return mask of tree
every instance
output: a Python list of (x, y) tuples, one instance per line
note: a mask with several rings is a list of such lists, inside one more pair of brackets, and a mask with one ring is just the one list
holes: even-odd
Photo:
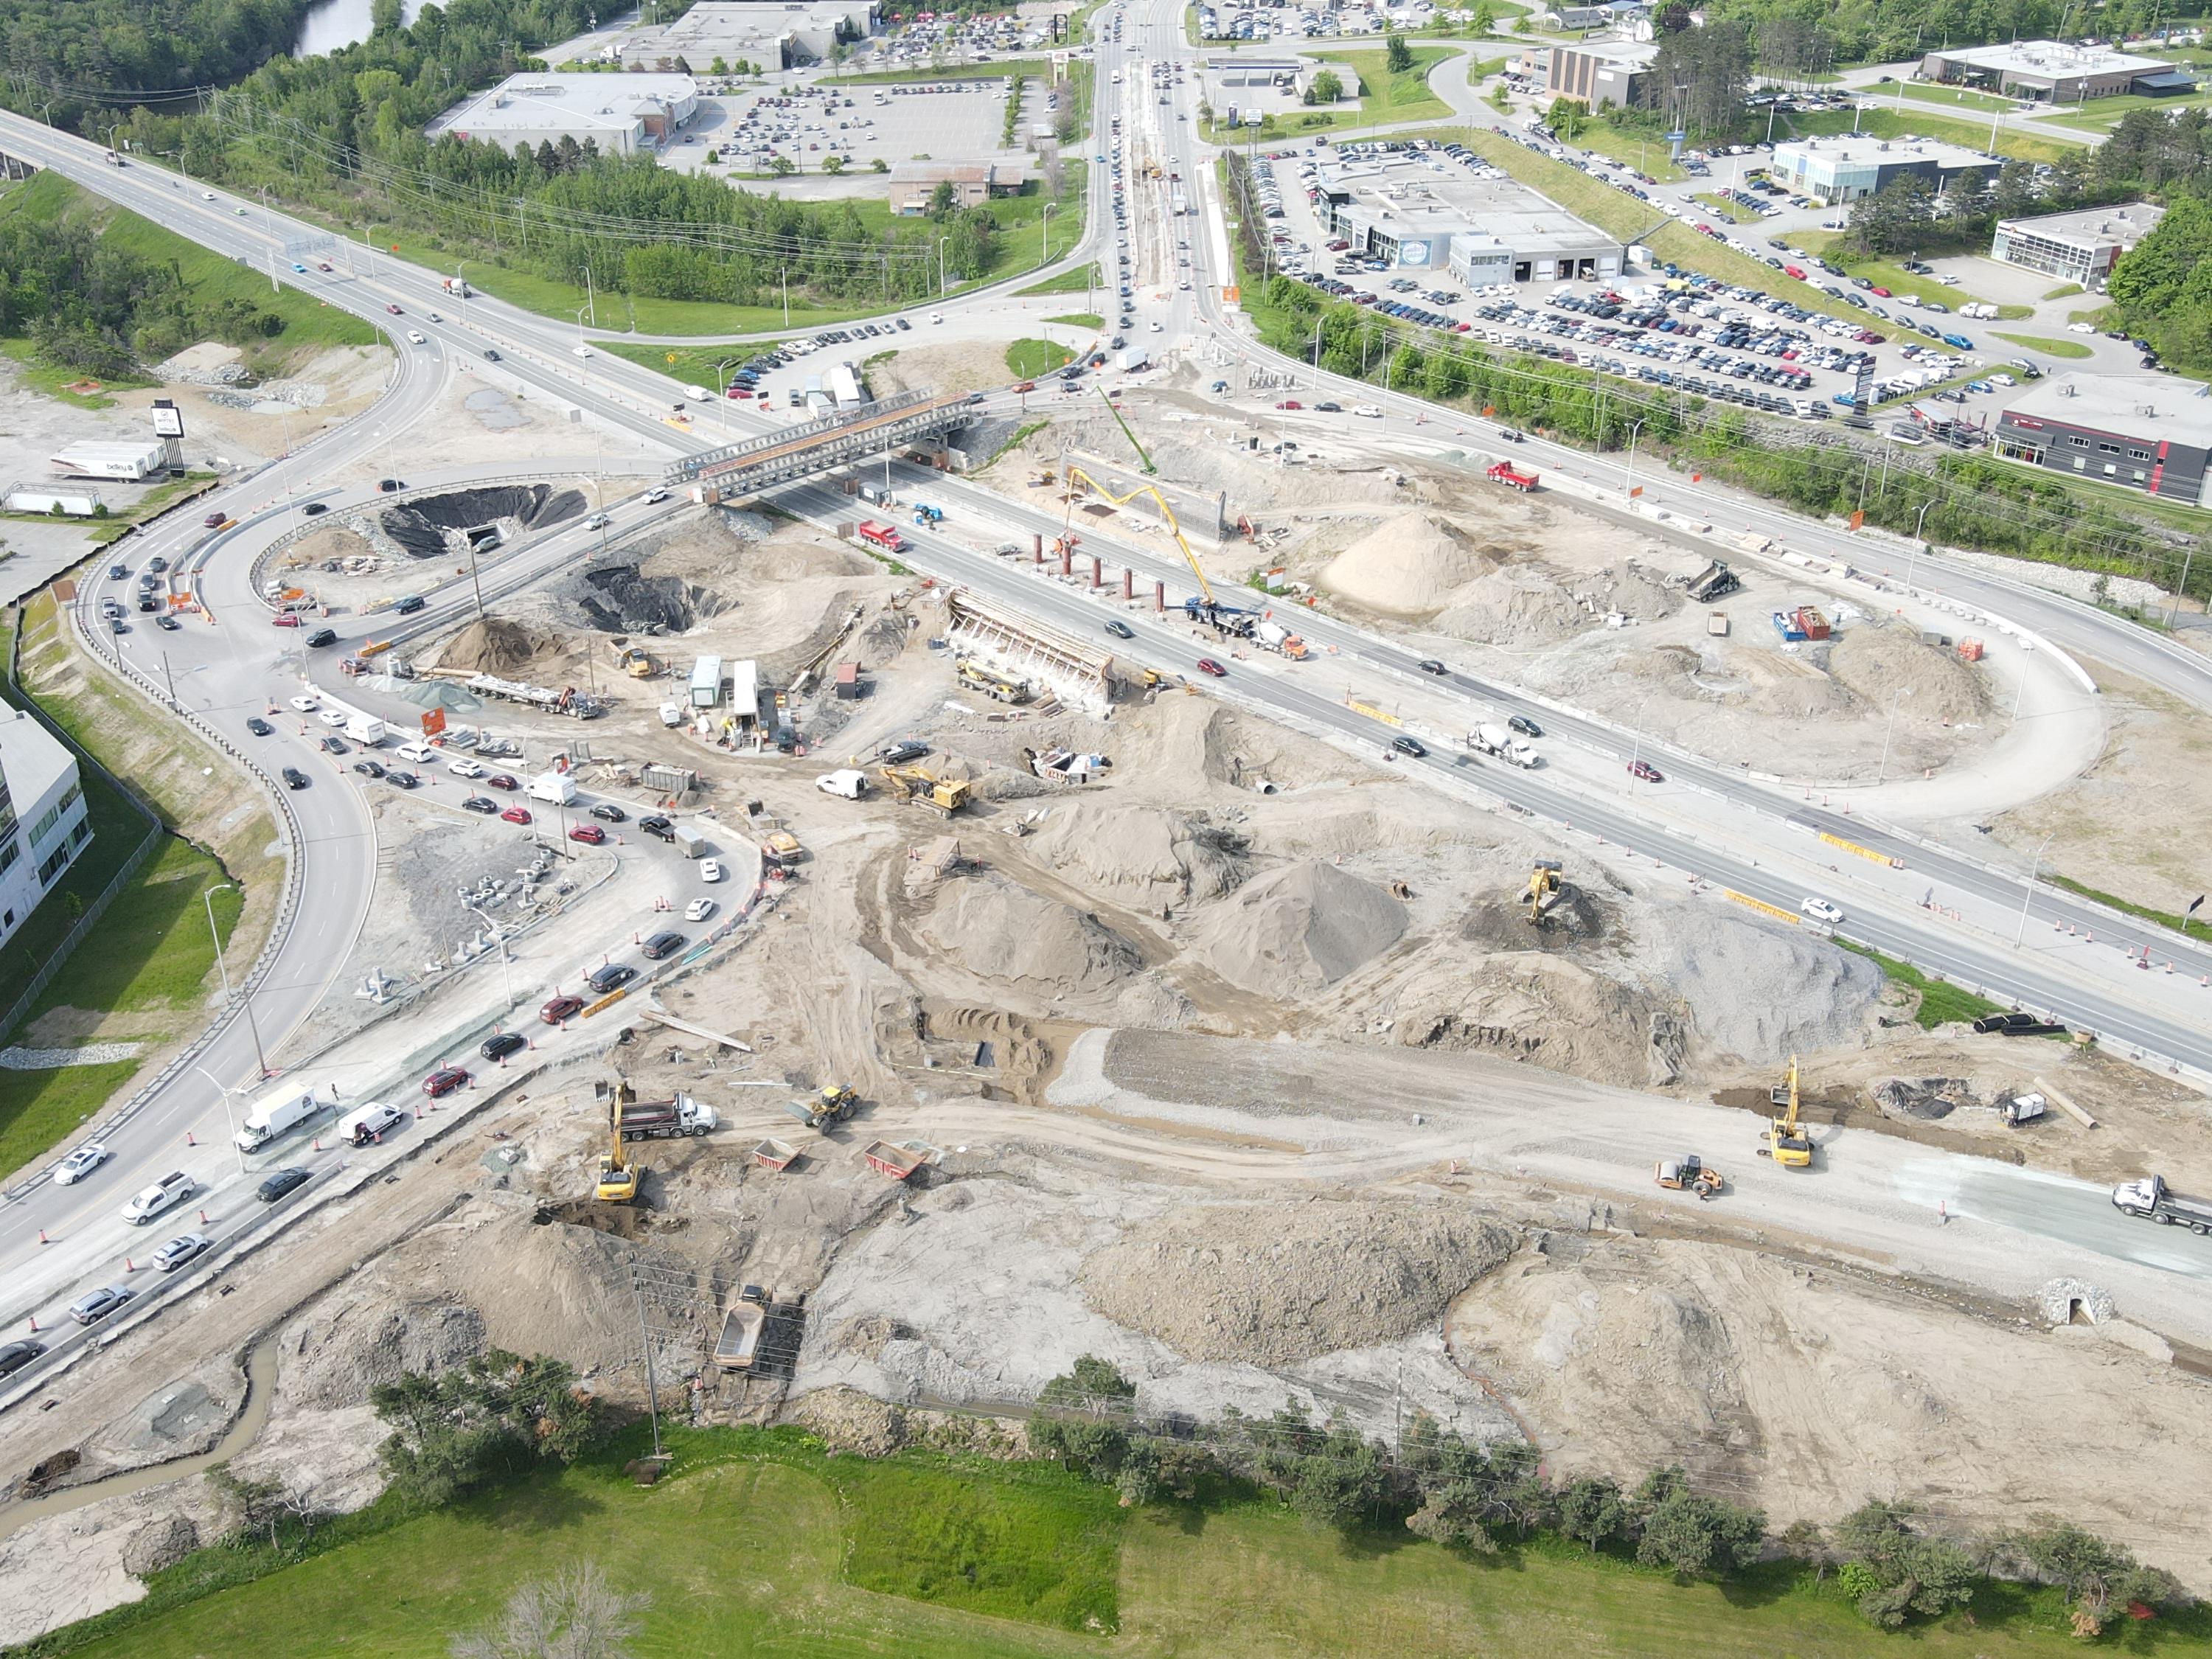
[(951, 214), (957, 204), (957, 193), (950, 181), (940, 179), (933, 189), (926, 210), (926, 216), (933, 221), (942, 222)]
[(885, 159), (880, 155), (872, 159), (870, 170), (878, 174), (888, 173), (889, 167)]
[(1339, 101), (1345, 93), (1341, 78), (1334, 70), (1323, 69), (1316, 75), (1304, 101), (1310, 105), (1332, 105)]
[(1594, 1552), (1609, 1539), (1624, 1534), (1631, 1520), (1630, 1510), (1616, 1482), (1603, 1477), (1586, 1477), (1571, 1482), (1557, 1495), (1557, 1510), (1559, 1528), (1565, 1535), (1578, 1540)]
[(710, 62), (709, 73), (716, 76), (728, 76), (732, 72), (726, 61), (721, 55), (718, 55)]
[(1334, 1425), (1318, 1449), (1297, 1460), (1296, 1478), (1289, 1496), (1292, 1508), (1310, 1521), (1344, 1529), (1359, 1524), (1381, 1501), (1388, 1487), (1388, 1468), (1383, 1449), (1341, 1423)]
[(1764, 1537), (1764, 1514), (1690, 1492), (1684, 1470), (1678, 1465), (1654, 1471), (1638, 1489), (1634, 1502), (1639, 1531), (1637, 1557), (1644, 1565), (1665, 1567), (1681, 1577), (1722, 1576), (1754, 1560)]
[(1587, 106), (1579, 100), (1562, 95), (1554, 98), (1544, 117), (1545, 125), (1556, 136), (1571, 143), (1577, 121), (1587, 115)]
[(452, 1659), (630, 1659), (630, 1640), (639, 1632), (650, 1595), (616, 1592), (595, 1562), (565, 1566), (550, 1578), (525, 1583), (513, 1594), (500, 1620), (482, 1631), (453, 1636), (448, 1640)]
[(1394, 33), (1385, 34), (1386, 67), (1390, 73), (1396, 74), (1407, 72), (1415, 68), (1415, 60), (1411, 47), (1403, 35)]
[(849, 63), (854, 54), (854, 47), (842, 38), (833, 42), (829, 54), (837, 77), (842, 81), (846, 65)]
[(1915, 1526), (1912, 1506), (1873, 1500), (1850, 1515), (1837, 1527), (1836, 1543), (1847, 1559), (1839, 1578), (1865, 1618), (1882, 1628), (1899, 1628), (1913, 1614), (1933, 1618), (1970, 1602), (1979, 1573), (1968, 1553), (1949, 1540), (1925, 1534)]
[(835, 176), (844, 171), (847, 164), (843, 155), (833, 152), (823, 158), (823, 170), (825, 174)]
[(787, 176), (796, 171), (795, 165), (787, 156), (779, 154), (771, 157), (768, 165), (768, 170), (773, 175), (778, 177)]
[(1491, 0), (1479, 0), (1468, 16), (1468, 29), (1474, 34), (1486, 36), (1493, 31), (1497, 20), (1497, 15)]
[(1128, 1380), (1109, 1361), (1087, 1352), (1075, 1359), (1069, 1371), (1050, 1379), (1040, 1390), (1037, 1398), (1039, 1405), (1091, 1407), (1100, 1402), (1133, 1400), (1138, 1386)]
[(2013, 1549), (2041, 1580), (2061, 1588), (2072, 1609), (2075, 1633), (2085, 1638), (2098, 1635), (2134, 1601), (2160, 1608), (2188, 1606), (2191, 1596), (2168, 1572), (2140, 1565), (2130, 1553), (2075, 1526), (2051, 1524), (2012, 1540)]
[(379, 1453), (395, 1485), (420, 1502), (437, 1507), (468, 1492), (495, 1474), (540, 1457), (571, 1463), (596, 1437), (599, 1427), (598, 1402), (578, 1392), (574, 1370), (563, 1362), (541, 1357), (528, 1358), (494, 1348), (435, 1376), (410, 1372), (372, 1391), (371, 1404), (392, 1430)]

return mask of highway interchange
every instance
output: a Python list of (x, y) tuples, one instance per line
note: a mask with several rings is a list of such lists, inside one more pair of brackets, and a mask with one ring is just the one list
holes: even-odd
[[(1621, 774), (1635, 734), (1467, 675), (1422, 676), (1407, 648), (1316, 612), (1298, 619), (1322, 663), (1237, 662), (1214, 695), (1373, 757), (1392, 732), (1344, 702), (1348, 683), (1407, 705), (1408, 726), (1444, 738), (1403, 765), (1473, 801), (1524, 810), (1788, 912), (1836, 881), (1820, 831), (1902, 860), (1904, 873), (1857, 869), (1844, 932), (1852, 939), (2063, 1018), (2201, 1078), (2212, 1074), (2212, 952), (1900, 831), (1645, 741), (1668, 782), (1631, 792)], [(143, 166), (106, 167), (96, 147), (12, 116), (0, 116), (0, 147), (374, 323), (394, 344), (392, 380), (374, 409), (204, 499), (236, 521), (214, 535), (178, 514), (125, 545), (134, 570), (158, 554), (203, 608), (180, 631), (109, 634), (96, 614), (106, 559), (79, 583), (78, 623), (94, 649), (112, 650), (155, 696), (174, 684), (180, 709), (267, 781), (304, 752), (286, 729), (258, 741), (244, 722), (300, 692), (311, 670), (348, 705), (399, 718), (416, 708), (335, 680), (343, 650), (394, 630), (340, 616), (338, 647), (314, 654), (271, 629), (251, 569), (308, 501), (358, 506), (370, 492), (325, 483), (421, 418), (456, 376), (472, 374), (641, 440), (672, 460), (721, 441), (670, 423), (676, 385), (603, 349), (579, 356), (575, 328), (479, 295), (459, 304), (421, 267), (334, 248), (323, 232)], [(288, 825), (294, 893), (254, 981), (255, 1033), (229, 1009), (185, 1066), (145, 1091), (107, 1140), (116, 1156), (94, 1182), (19, 1187), (0, 1247), (0, 1318), (54, 1325), (57, 1309), (137, 1235), (115, 1218), (122, 1197), (175, 1166), (202, 1178), (211, 1227), (253, 1211), (248, 1184), (233, 1179), (225, 1098), (258, 1085), (258, 1046), (276, 1047), (330, 991), (375, 901), (376, 836), (361, 789), (326, 767), (304, 791), (270, 790)], [(1097, 48), (1099, 155), (1110, 117), (1123, 120), (1143, 342), (1239, 374), (1258, 369), (1388, 407), (1382, 434), (1431, 453), (1480, 447), (1486, 434), (1468, 417), (1322, 375), (1261, 348), (1222, 293), (1231, 279), (1223, 208), (1194, 132), (1196, 79), (1153, 88), (1147, 60), (1177, 52), (1182, 12), (1160, 0)], [(913, 530), (908, 562), (1087, 640), (1115, 614), (1138, 626), (1127, 658), (1181, 676), (1208, 646), (1173, 608), (1161, 618), (989, 547), (1060, 532), (1060, 514), (901, 465), (892, 477), (927, 486), (949, 514), (943, 530)], [(1916, 592), (1998, 614), (2063, 650), (2136, 674), (2212, 709), (2212, 664), (2091, 607), (1929, 553), (1917, 558)], [(1638, 508), (1767, 538), (1840, 562), (1869, 563), (1867, 544), (1768, 505), (1668, 477), (1653, 481)], [(1510, 711), (1541, 720), (1550, 766), (1525, 773), (1460, 752), (1459, 732)], [(485, 568), (492, 599), (584, 555), (600, 538), (577, 526), (539, 538)], [(1533, 441), (1515, 456), (1627, 511), (1621, 463)], [(1091, 529), (1083, 548), (1181, 599), (1191, 583), (1173, 552)], [(2151, 1261), (2139, 1229), (2094, 1211), (2068, 1221), (2069, 1241), (2094, 1254)], [(851, 498), (820, 481), (775, 491), (778, 507), (824, 527), (852, 521)], [(444, 585), (398, 637), (435, 634), (474, 612), (464, 579)], [(1134, 165), (1150, 156), (1181, 173), (1195, 197), (1193, 219), (1176, 222)], [(1097, 212), (1071, 259), (1115, 264), (1113, 221)], [(611, 505), (617, 537), (685, 509), (632, 500)], [(410, 1050), (373, 1087), (399, 1099), (413, 1091), (422, 1053)], [(483, 1030), (479, 1010), (418, 1050), (458, 1054)], [(2132, 972), (2119, 945), (2147, 942), (2172, 975)], [(735, 436), (774, 428), (749, 407), (718, 412)], [(2066, 925), (2100, 936), (2095, 946), (2044, 943)], [(293, 1151), (283, 1160), (335, 1169), (345, 1154)], [(1109, 199), (1109, 164), (1095, 161), (1090, 201)], [(2015, 950), (2012, 923), (2032, 918), (2033, 947)], [(1190, 288), (1173, 260), (1187, 239)], [(988, 292), (945, 307), (990, 306)], [(442, 473), (411, 486), (468, 481)]]

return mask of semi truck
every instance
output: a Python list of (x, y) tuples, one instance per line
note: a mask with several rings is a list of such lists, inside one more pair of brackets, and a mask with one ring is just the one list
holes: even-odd
[(366, 748), (379, 747), (391, 731), (389, 727), (381, 719), (356, 712), (349, 717), (344, 728), (345, 735)]
[(901, 532), (894, 526), (873, 521), (861, 521), (857, 528), (856, 534), (860, 540), (884, 551), (895, 554), (906, 552), (908, 544)]
[(2154, 1174), (2118, 1185), (2112, 1193), (2112, 1204), (2126, 1212), (2164, 1224), (2184, 1226), (2199, 1235), (2212, 1235), (2212, 1203), (2180, 1195), (2167, 1187), (2161, 1176)]
[(1522, 492), (1533, 491), (1538, 488), (1540, 475), (1534, 472), (1522, 472), (1507, 462), (1500, 461), (1487, 466), (1485, 476), (1491, 480)]
[(234, 1140), (241, 1152), (257, 1151), (316, 1115), (324, 1105), (311, 1091), (293, 1087), (258, 1102), (248, 1112)]
[(1255, 624), (1249, 636), (1253, 643), (1293, 660), (1304, 660), (1308, 653), (1308, 648), (1302, 638), (1280, 624), (1263, 619)]
[(1484, 724), (1469, 733), (1468, 743), (1470, 747), (1524, 769), (1532, 769), (1538, 765), (1540, 758), (1533, 746), (1517, 738), (1506, 726), (1497, 724)]
[(718, 1127), (719, 1118), (714, 1109), (680, 1092), (669, 1100), (626, 1102), (620, 1117), (621, 1136), (626, 1141), (704, 1135)]

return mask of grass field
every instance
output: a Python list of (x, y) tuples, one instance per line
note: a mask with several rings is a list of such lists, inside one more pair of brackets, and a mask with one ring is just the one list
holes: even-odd
[(1097, 313), (1075, 313), (1045, 319), (1048, 323), (1081, 329), (1095, 331), (1103, 328), (1104, 318)]
[(2087, 359), (2093, 355), (2092, 349), (2077, 339), (2036, 337), (1992, 331), (1992, 337), (2024, 348), (2062, 359), (2073, 360)]
[(996, 61), (937, 68), (925, 65), (915, 69), (864, 72), (835, 77), (838, 84), (853, 85), (1006, 78), (1018, 74), (1036, 81), (1048, 78), (1049, 64), (1040, 59)]
[(1592, 118), (1575, 121), (1571, 146), (1603, 156), (1664, 182), (1679, 182), (1690, 175), (1669, 157), (1664, 139), (1616, 128), (1606, 120)]
[[(1916, 137), (1955, 143), (1973, 150), (1987, 152), (1990, 143), (1990, 123), (1930, 112), (1923, 112), (1909, 100), (1903, 112), (1887, 107), (1856, 112), (1843, 111), (1782, 117), (1796, 136), (1829, 135), (1856, 131), (1890, 140)], [(2080, 145), (2058, 137), (2021, 131), (2016, 126), (1999, 125), (1996, 147), (2000, 156), (2052, 163), (2079, 149)]]
[[(80, 370), (49, 365), (38, 359), (33, 343), (27, 337), (0, 337), (0, 353), (19, 364), (19, 381), (25, 388), (46, 397), (85, 409), (112, 408), (115, 400), (106, 392), (122, 389), (142, 389), (159, 384), (151, 379), (132, 375), (88, 377)], [(103, 391), (87, 392), (67, 389), (90, 379), (97, 380)]]
[[(1262, 137), (1277, 131), (1304, 136), (1324, 131), (1346, 133), (1375, 125), (1448, 118), (1450, 107), (1428, 88), (1428, 76), (1437, 64), (1459, 54), (1451, 47), (1412, 46), (1413, 68), (1394, 74), (1387, 69), (1388, 50), (1339, 50), (1312, 54), (1319, 60), (1336, 66), (1346, 84), (1346, 97), (1336, 104), (1293, 111), (1261, 131)], [(1203, 134), (1212, 142), (1231, 142), (1248, 129), (1231, 131), (1209, 121)], [(1350, 94), (1357, 88), (1356, 104)]]
[(1073, 354), (1070, 349), (1050, 341), (1034, 337), (1016, 338), (1006, 349), (1005, 358), (1010, 373), (1018, 379), (1033, 379), (1056, 370), (1072, 361)]
[[(653, 1488), (637, 1488), (614, 1473), (623, 1451), (425, 1516), (374, 1512), (339, 1522), (319, 1554), (272, 1571), (253, 1549), (210, 1548), (154, 1577), (145, 1603), (118, 1609), (38, 1650), (120, 1659), (186, 1659), (246, 1650), (264, 1659), (343, 1653), (434, 1659), (453, 1635), (489, 1621), (514, 1587), (578, 1560), (597, 1560), (621, 1589), (652, 1597), (635, 1650), (644, 1659), (866, 1655), (963, 1659), (1114, 1655), (1121, 1659), (1406, 1659), (1419, 1656), (1684, 1656), (1686, 1659), (1851, 1659), (1893, 1649), (1927, 1659), (2039, 1659), (2079, 1650), (2054, 1592), (1986, 1585), (1965, 1616), (1884, 1637), (1862, 1622), (1838, 1587), (1789, 1562), (1772, 1563), (1723, 1586), (1685, 1583), (1544, 1537), (1474, 1560), (1391, 1528), (1347, 1536), (1314, 1528), (1272, 1502), (1121, 1510), (1110, 1492), (1048, 1467), (907, 1455), (883, 1461), (826, 1457), (792, 1431), (673, 1430), (676, 1473)], [(2201, 1613), (2130, 1632), (2117, 1645), (2185, 1658), (2212, 1651)]]
[(1085, 292), (1099, 282), (1097, 269), (1095, 264), (1088, 267), (1077, 267), (1030, 286), (1016, 290), (1016, 298)]
[(1841, 939), (1836, 941), (1841, 947), (1873, 960), (1889, 980), (1920, 993), (1915, 1021), (1923, 1030), (1931, 1030), (1947, 1023), (1972, 1020), (1988, 1013), (2008, 1012), (2004, 1006), (1945, 981), (1931, 978), (1911, 965), (1870, 949)]
[[(2014, 111), (2019, 107), (2018, 100), (1969, 88), (1912, 81), (1902, 83), (1903, 96), (1907, 103), (1922, 103), (1950, 108), (1978, 110), (1985, 113)], [(1899, 82), (1879, 86), (1866, 89), (1869, 97), (1888, 100), (1893, 108), (1899, 89)]]
[(2136, 94), (2127, 94), (2099, 100), (2081, 108), (2056, 112), (2039, 118), (2049, 124), (2099, 134), (2110, 133), (2127, 114), (2139, 109), (2152, 109), (2168, 113), (2189, 108), (2205, 109), (2212, 101), (2203, 97), (2159, 98)]

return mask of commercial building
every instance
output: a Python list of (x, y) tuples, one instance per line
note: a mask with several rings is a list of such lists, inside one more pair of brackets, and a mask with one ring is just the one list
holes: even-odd
[(830, 0), (826, 3), (782, 3), (781, 0), (697, 0), (680, 18), (660, 27), (630, 31), (623, 38), (618, 52), (624, 64), (648, 69), (675, 69), (679, 60), (694, 73), (710, 73), (715, 59), (732, 65), (742, 60), (769, 70), (786, 69), (828, 61), (836, 43), (862, 40), (879, 31), (881, 17), (877, 0)]
[(1551, 47), (1547, 67), (1547, 90), (1550, 94), (1579, 100), (1594, 111), (1606, 106), (1626, 109), (1638, 106), (1658, 51), (1656, 46), (1626, 42), (1602, 42)]
[(55, 477), (137, 482), (166, 470), (167, 448), (162, 441), (85, 441), (71, 444), (50, 457), (49, 465)]
[(951, 186), (956, 208), (979, 207), (992, 198), (1018, 194), (1026, 176), (1024, 166), (996, 163), (961, 164), (913, 161), (892, 164), (888, 200), (892, 213), (908, 217), (927, 213), (940, 184)]
[(2148, 234), (2166, 212), (2160, 205), (2136, 204), (2000, 222), (1996, 228), (1992, 252), (1994, 258), (2060, 278), (2087, 289), (2101, 287), (2120, 257)]
[(1834, 204), (1875, 194), (1905, 177), (1919, 178), (1939, 195), (1957, 174), (1972, 169), (1990, 176), (2000, 164), (1986, 155), (1956, 145), (1923, 139), (1882, 139), (1867, 134), (1795, 139), (1776, 145), (1770, 173), (1775, 180), (1796, 191)]
[(2160, 374), (2071, 374), (2039, 384), (2000, 414), (1993, 440), (1999, 456), (2073, 476), (2118, 484), (2160, 498), (2196, 506), (2212, 504), (2212, 491), (2208, 491), (2208, 459), (2212, 459), (2212, 387)]
[(92, 836), (75, 755), (26, 712), (0, 707), (0, 943), (3, 943), (21, 926)]
[(1439, 176), (1401, 161), (1356, 162), (1323, 178), (1316, 208), (1333, 234), (1350, 240), (1352, 256), (1384, 261), (1393, 268), (1411, 270), (1447, 269), (1469, 284), (1610, 278), (1622, 272), (1626, 251), (1620, 240), (1575, 218), (1535, 191), (1508, 178)]
[(432, 137), (446, 132), (512, 149), (520, 145), (535, 152), (543, 143), (593, 142), (602, 155), (626, 155), (664, 147), (697, 110), (697, 86), (690, 76), (680, 74), (544, 73), (514, 76), (447, 112), (431, 129)]
[(1627, 33), (1648, 17), (1650, 8), (1645, 0), (1599, 0), (1598, 3), (1552, 5), (1543, 12), (1540, 20), (1546, 27), (1560, 30), (1617, 29)]
[(1924, 80), (1992, 89), (2022, 99), (2062, 104), (2118, 94), (2173, 95), (2193, 89), (2196, 79), (2166, 60), (2128, 54), (2102, 47), (2074, 46), (2048, 40), (1935, 51), (1923, 56), (1919, 74)]

